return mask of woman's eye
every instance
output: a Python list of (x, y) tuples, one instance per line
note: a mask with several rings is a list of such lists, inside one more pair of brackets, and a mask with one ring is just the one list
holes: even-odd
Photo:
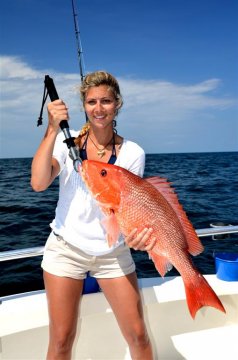
[(93, 100), (89, 100), (91, 101), (87, 101), (87, 104), (92, 105), (94, 105), (96, 102)]
[(103, 104), (111, 104), (112, 102), (112, 100), (110, 99), (104, 99), (100, 102)]

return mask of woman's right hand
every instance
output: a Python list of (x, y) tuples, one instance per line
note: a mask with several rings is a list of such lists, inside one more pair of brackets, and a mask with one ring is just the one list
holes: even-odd
[(59, 163), (53, 156), (53, 151), (55, 142), (59, 129), (59, 125), (62, 120), (69, 120), (68, 109), (62, 100), (58, 99), (48, 104), (47, 108), (48, 110), (48, 126), (44, 137), (40, 145), (37, 150), (32, 162), (31, 181), (32, 188), (36, 191), (44, 191), (53, 181), (58, 174), (60, 169)]
[(64, 102), (63, 100), (59, 99), (49, 103), (47, 107), (48, 112), (48, 116), (49, 126), (55, 130), (58, 130), (60, 122), (63, 120), (69, 120), (68, 108)]

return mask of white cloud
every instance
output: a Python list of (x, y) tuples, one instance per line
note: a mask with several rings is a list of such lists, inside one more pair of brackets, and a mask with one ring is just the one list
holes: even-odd
[(126, 100), (125, 103), (126, 107), (134, 107), (140, 105), (147, 105), (154, 104), (158, 105), (158, 110), (160, 105), (168, 107), (172, 106), (173, 108), (187, 110), (195, 110), (213, 107), (225, 108), (234, 104), (234, 100), (216, 97), (209, 94), (220, 86), (222, 80), (216, 79), (210, 79), (194, 85), (173, 84), (174, 83), (157, 80), (145, 81), (147, 80), (129, 80), (121, 79), (120, 83)]
[(26, 80), (30, 80), (34, 79), (39, 78), (42, 76), (42, 72), (35, 70), (32, 68), (25, 62), (20, 58), (15, 56), (16, 57), (6, 56), (2, 56), (0, 57), (1, 69), (1, 78), (4, 79), (8, 79), (17, 78)]
[[(37, 114), (40, 110), (44, 87), (44, 78), (46, 74), (51, 74), (52, 70), (47, 69), (38, 71), (33, 69), (19, 58), (17, 57), (12, 57), (2, 56), (0, 60), (2, 70), (0, 82), (1, 90), (1, 100), (0, 105), (1, 113), (4, 112), (4, 115), (8, 117), (14, 114), (14, 116), (18, 114), (27, 116)], [(79, 76), (76, 74), (66, 74), (54, 73), (54, 79), (59, 95), (63, 94), (66, 101), (68, 100), (71, 104), (71, 110), (75, 110), (78, 109), (76, 87), (79, 83)], [(21, 121), (25, 124), (25, 120), (22, 116)]]
[[(143, 143), (145, 138), (144, 133), (149, 123), (153, 128), (153, 132), (157, 134), (155, 142), (164, 134), (173, 132), (174, 139), (178, 139), (177, 144), (183, 140), (182, 123), (189, 119), (190, 125), (200, 117), (213, 120), (217, 113), (233, 107), (237, 102), (231, 98), (217, 95), (222, 82), (218, 79), (209, 79), (197, 84), (178, 84), (166, 81), (156, 80), (145, 81), (141, 79), (119, 78), (121, 88), (124, 100), (124, 106), (120, 116), (120, 124), (119, 129), (123, 129), (123, 133), (127, 138), (134, 134), (134, 139), (140, 141), (149, 151), (151, 143)], [(84, 115), (80, 102), (78, 92), (76, 88), (80, 82), (80, 74), (72, 74), (58, 73), (49, 69), (35, 69), (19, 57), (1, 56), (0, 60), (1, 66), (1, 96), (0, 103), (2, 156), (14, 156), (14, 153), (9, 146), (14, 138), (14, 145), (19, 139), (19, 147), (18, 152), (19, 156), (32, 156), (35, 150), (36, 143), (42, 135), (42, 131), (36, 130), (36, 123), (40, 110), (44, 85), (44, 75), (49, 74), (54, 80), (59, 96), (64, 98), (70, 108), (71, 126), (75, 128), (81, 126), (84, 121)], [(44, 116), (44, 124), (48, 123), (45, 109)], [(175, 130), (175, 124), (179, 123)]]

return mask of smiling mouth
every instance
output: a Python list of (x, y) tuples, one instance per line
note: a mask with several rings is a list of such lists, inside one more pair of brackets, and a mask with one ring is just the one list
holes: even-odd
[(100, 120), (105, 118), (104, 114), (103, 116), (95, 116), (95, 119)]

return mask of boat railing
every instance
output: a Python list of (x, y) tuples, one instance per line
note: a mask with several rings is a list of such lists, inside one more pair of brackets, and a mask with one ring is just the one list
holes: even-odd
[[(34, 247), (22, 249), (13, 250), (0, 252), (0, 262), (18, 259), (22, 259), (31, 257), (42, 256), (44, 251), (44, 246), (37, 246), (39, 247)], [(213, 236), (213, 240), (218, 240), (223, 238), (218, 237), (218, 235), (225, 235), (234, 233), (238, 233), (238, 225), (230, 225), (228, 226), (216, 226), (216, 227), (200, 229), (196, 230), (198, 237), (202, 237)]]

